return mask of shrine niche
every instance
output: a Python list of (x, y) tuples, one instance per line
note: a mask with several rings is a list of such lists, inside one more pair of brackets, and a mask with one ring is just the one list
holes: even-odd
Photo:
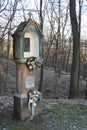
[(42, 53), (42, 42), (41, 40), (43, 36), (38, 25), (35, 21), (31, 20), (28, 20), (30, 21), (20, 23), (20, 24), (12, 36), (13, 36), (13, 42), (14, 42), (13, 46), (13, 50), (14, 54), (13, 53), (14, 59), (24, 59), (34, 56), (32, 57), (36, 57), (40, 58)]

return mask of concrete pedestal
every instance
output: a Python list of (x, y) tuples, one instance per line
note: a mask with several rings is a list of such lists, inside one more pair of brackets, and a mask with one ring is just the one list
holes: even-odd
[[(30, 90), (35, 91), (37, 90), (38, 82), (38, 76), (37, 71), (36, 69), (32, 71), (32, 73), (29, 71), (26, 65), (26, 60), (16, 60), (16, 94), (14, 96), (14, 116), (19, 119), (22, 120), (26, 119), (27, 118), (31, 118), (32, 114), (32, 113), (31, 109), (29, 112), (28, 107), (28, 97), (27, 95)], [(40, 98), (40, 101), (36, 107), (35, 112), (35, 116), (39, 114), (40, 112), (41, 114), (41, 107), (42, 95)]]
[[(27, 118), (31, 118), (32, 114), (32, 113), (31, 109), (29, 112), (28, 107), (28, 99), (27, 94), (22, 94), (16, 93), (14, 97), (14, 116), (18, 119), (23, 120)], [(35, 116), (37, 116), (40, 112), (41, 114), (42, 107), (41, 109), (42, 104), (41, 106), (42, 102), (42, 98), (41, 100), (42, 96), (40, 99), (40, 101), (36, 107), (35, 112)]]

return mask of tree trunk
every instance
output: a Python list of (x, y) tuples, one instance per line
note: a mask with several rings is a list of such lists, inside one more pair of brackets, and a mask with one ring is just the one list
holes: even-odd
[[(41, 65), (40, 76), (40, 80), (38, 89), (41, 93), (42, 90), (43, 82), (43, 64)], [(39, 15), (40, 19), (40, 26), (42, 33), (43, 31), (43, 22), (42, 9), (42, 0), (40, 0), (40, 17)], [(42, 59), (43, 57), (43, 39), (42, 41)]]
[(67, 53), (68, 57), (67, 55), (66, 64), (66, 72), (71, 71), (68, 69), (69, 65), (69, 61), (71, 50), (71, 40), (72, 40), (70, 36), (69, 41), (69, 45), (70, 43), (69, 48), (69, 49)]
[(79, 69), (80, 57), (79, 59), (80, 55), (80, 42), (79, 27), (77, 22), (76, 13), (76, 0), (70, 0), (70, 15), (72, 28), (73, 42), (73, 56), (72, 65), (71, 72), (70, 87), (69, 98), (78, 98), (79, 83)]

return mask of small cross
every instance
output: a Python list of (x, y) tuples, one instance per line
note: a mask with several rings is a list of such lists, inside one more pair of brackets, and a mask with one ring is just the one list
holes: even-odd
[(30, 12), (27, 14), (29, 15), (29, 19), (32, 19), (32, 13)]

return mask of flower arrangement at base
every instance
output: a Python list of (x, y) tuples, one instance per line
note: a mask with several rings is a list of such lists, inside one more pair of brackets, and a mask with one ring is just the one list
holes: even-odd
[(40, 100), (40, 92), (38, 91), (30, 91), (28, 94), (28, 110), (33, 112), (32, 113), (31, 119), (33, 119), (33, 118), (35, 114), (35, 109), (37, 105)]

